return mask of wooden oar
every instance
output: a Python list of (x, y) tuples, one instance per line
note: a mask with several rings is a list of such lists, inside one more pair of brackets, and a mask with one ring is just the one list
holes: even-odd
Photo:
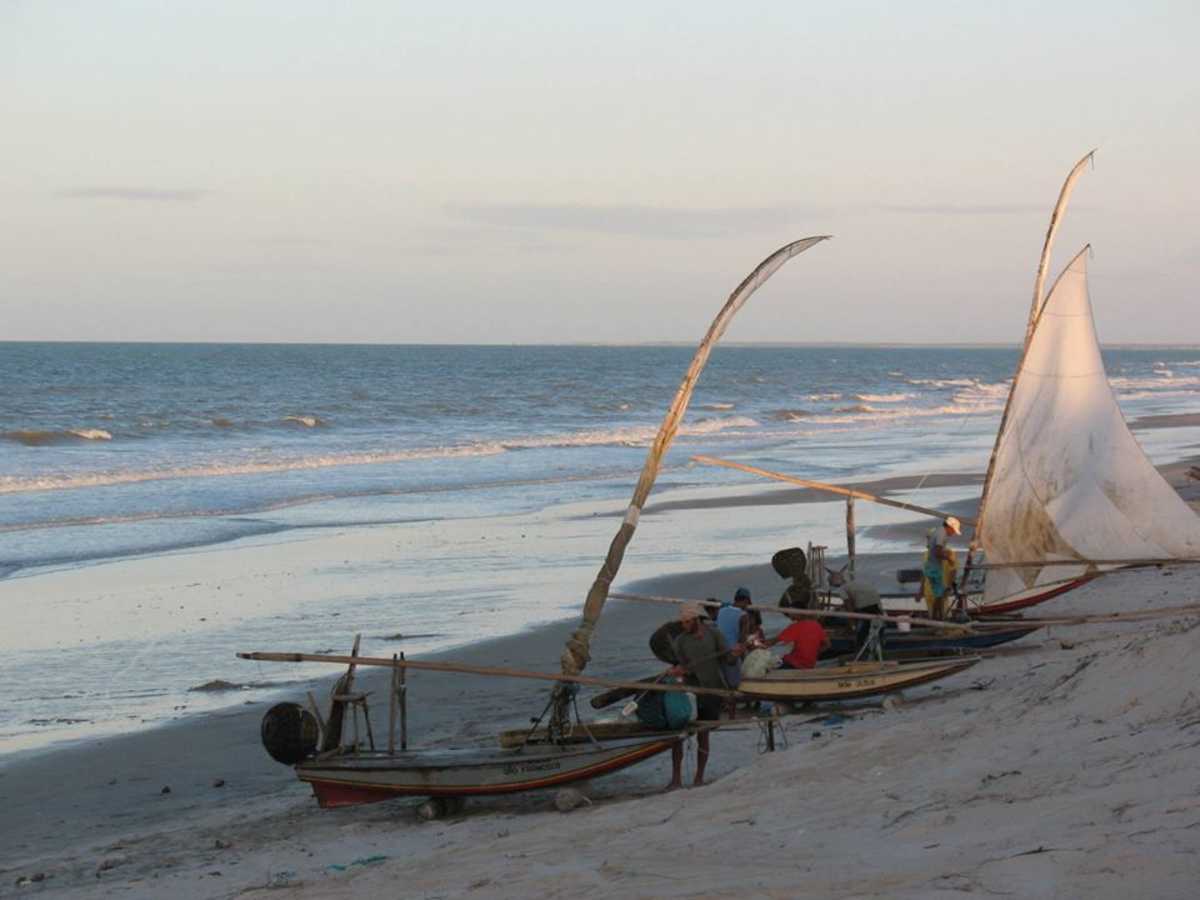
[[(859, 490), (807, 479), (803, 479), (756, 467), (705, 455), (695, 455), (690, 459), (703, 464), (730, 468), (774, 480), (841, 496), (858, 499), (938, 518), (945, 519), (957, 514), (891, 499)], [(974, 519), (963, 516), (957, 516), (963, 523), (974, 524)]]

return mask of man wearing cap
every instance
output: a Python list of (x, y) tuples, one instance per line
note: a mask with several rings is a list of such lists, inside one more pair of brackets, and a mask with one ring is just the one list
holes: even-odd
[(920, 597), (925, 599), (931, 618), (942, 620), (946, 618), (946, 595), (949, 589), (956, 591), (956, 554), (948, 545), (949, 537), (961, 535), (961, 524), (956, 517), (949, 516), (927, 533), (927, 548), (922, 571), (923, 576)]
[[(684, 678), (685, 683), (704, 688), (728, 689), (721, 666), (735, 662), (741, 646), (730, 648), (719, 631), (704, 624), (699, 603), (686, 603), (680, 609), (681, 632), (673, 641), (673, 648), (678, 664), (670, 669), (670, 674)], [(703, 721), (719, 721), (722, 704), (721, 697), (712, 694), (697, 693), (698, 720)], [(709, 756), (709, 734), (706, 728), (697, 733), (697, 763), (694, 785), (701, 785)], [(672, 779), (668, 789), (682, 787), (683, 742), (678, 742), (672, 746)]]

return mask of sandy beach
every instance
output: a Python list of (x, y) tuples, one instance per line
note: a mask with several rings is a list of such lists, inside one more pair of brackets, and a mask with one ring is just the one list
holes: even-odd
[[(400, 882), (405, 897), (500, 896), (793, 896), (801, 890), (832, 897), (955, 896), (975, 890), (1035, 897), (1126, 896), (1134, 883), (1157, 897), (1190, 896), (1191, 853), (1200, 848), (1200, 801), (1193, 790), (1200, 710), (1196, 697), (1195, 619), (1170, 618), (1134, 624), (1050, 628), (944, 683), (911, 690), (895, 700), (816, 709), (787, 728), (787, 749), (764, 756), (758, 728), (717, 734), (708, 787), (662, 795), (670, 764), (663, 757), (589, 785), (592, 805), (565, 815), (554, 810), (550, 793), (479, 799), (454, 819), (419, 825), (410, 800), (335, 811), (322, 811), (288, 769), (271, 761), (258, 743), (258, 721), (270, 701), (258, 700), (145, 731), (10, 757), (0, 772), (0, 829), (7, 836), (0, 859), (1, 891), (21, 894), (224, 897), (259, 888), (307, 897), (381, 895)], [(500, 728), (518, 726), (541, 711), (548, 689), (535, 683), (413, 673), (409, 730), (413, 745), (489, 743)], [(1169, 607), (1197, 600), (1200, 573), (1181, 567), (1108, 576), (1037, 611), (1044, 615)], [(610, 600), (594, 649), (593, 674), (627, 678), (657, 671), (645, 640), (670, 609)], [(764, 602), (773, 602), (783, 584), (765, 563), (670, 575), (622, 586), (634, 591), (685, 597), (725, 596), (744, 583)], [(551, 669), (571, 623), (567, 621), (442, 655), (475, 663)], [(894, 568), (912, 563), (912, 553), (896, 553), (860, 560), (870, 577), (886, 589)], [(1195, 499), (1188, 460), (1164, 469), (1168, 478)], [(329, 678), (285, 687), (288, 696), (328, 692)], [(737, 866), (709, 850), (732, 838), (740, 843)], [(363, 673), (367, 689), (381, 689), (380, 673)], [(376, 529), (364, 529), (339, 540), (367, 540)], [(921, 522), (898, 531), (919, 541)], [(144, 577), (153, 559), (132, 563)]]

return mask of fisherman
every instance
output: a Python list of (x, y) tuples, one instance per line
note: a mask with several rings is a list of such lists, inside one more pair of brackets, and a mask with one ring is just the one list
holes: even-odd
[(961, 523), (955, 516), (949, 516), (939, 525), (929, 530), (926, 540), (927, 547), (923, 562), (921, 589), (917, 599), (924, 599), (931, 618), (943, 621), (946, 617), (946, 594), (952, 590), (957, 596), (956, 575), (957, 564), (955, 551), (947, 545), (950, 537), (961, 535)]
[[(879, 592), (876, 588), (865, 582), (856, 580), (853, 573), (848, 573), (848, 565), (838, 570), (826, 569), (830, 586), (839, 590), (845, 612), (882, 616), (884, 613)], [(871, 632), (872, 620), (857, 620), (854, 649), (859, 652), (867, 641)], [(884, 641), (884, 630), (879, 628), (879, 648), (882, 653)]]
[[(751, 603), (751, 594), (747, 587), (737, 587), (732, 605), (721, 606), (715, 620), (716, 627), (729, 647), (746, 646), (751, 620), (747, 608)], [(732, 664), (723, 665), (723, 675), (730, 688), (735, 689), (739, 686), (741, 679), (741, 659), (737, 658)]]
[(807, 559), (803, 551), (797, 546), (776, 552), (771, 561), (772, 567), (781, 578), (791, 579), (792, 583), (784, 591), (779, 601), (779, 606), (809, 609), (814, 608), (817, 602), (816, 593), (807, 572)]
[[(675, 619), (665, 623), (655, 630), (649, 640), (649, 646), (654, 656), (660, 660), (670, 665), (678, 664), (678, 660), (675, 656), (674, 645), (675, 640), (684, 629), (681, 620)], [(709, 597), (701, 607), (701, 617), (704, 624), (710, 625), (714, 624), (713, 613), (720, 603), (717, 599)]]
[(815, 618), (796, 613), (787, 613), (792, 622), (779, 633), (776, 637), (765, 642), (767, 646), (774, 646), (781, 643), (791, 645), (790, 651), (782, 657), (780, 668), (787, 669), (811, 669), (815, 667), (821, 651), (828, 649), (832, 644), (825, 630)]
[[(678, 662), (668, 673), (684, 679), (685, 683), (704, 688), (728, 689), (722, 670), (722, 663), (729, 664), (743, 651), (740, 646), (729, 647), (719, 631), (706, 625), (701, 617), (701, 607), (697, 602), (682, 605), (679, 617), (682, 632), (673, 640), (673, 652)], [(719, 720), (722, 706), (721, 698), (712, 694), (697, 693), (697, 719), (702, 722)], [(709, 729), (701, 729), (697, 735), (697, 763), (694, 785), (701, 786), (709, 755)], [(667, 789), (682, 787), (682, 772), (683, 750), (682, 742), (676, 742), (672, 748), (672, 779)]]

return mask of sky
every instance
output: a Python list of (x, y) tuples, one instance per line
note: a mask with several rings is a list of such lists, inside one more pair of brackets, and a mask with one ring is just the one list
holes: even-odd
[(1199, 342), (1200, 222), (1200, 5), (1193, 2), (788, 3), (332, 2), (162, 2), (0, 0), (0, 340), (107, 340), (503, 343), (695, 341), (741, 278), (778, 246), (813, 233), (836, 236), (788, 264), (739, 315), (727, 337), (733, 341), (1018, 342), (1023, 335), (1041, 243), (1062, 180), (1076, 159), (1096, 147), (1095, 167), (1081, 178), (1057, 245), (1056, 268), (1090, 241), (1092, 300), (1104, 342)]

